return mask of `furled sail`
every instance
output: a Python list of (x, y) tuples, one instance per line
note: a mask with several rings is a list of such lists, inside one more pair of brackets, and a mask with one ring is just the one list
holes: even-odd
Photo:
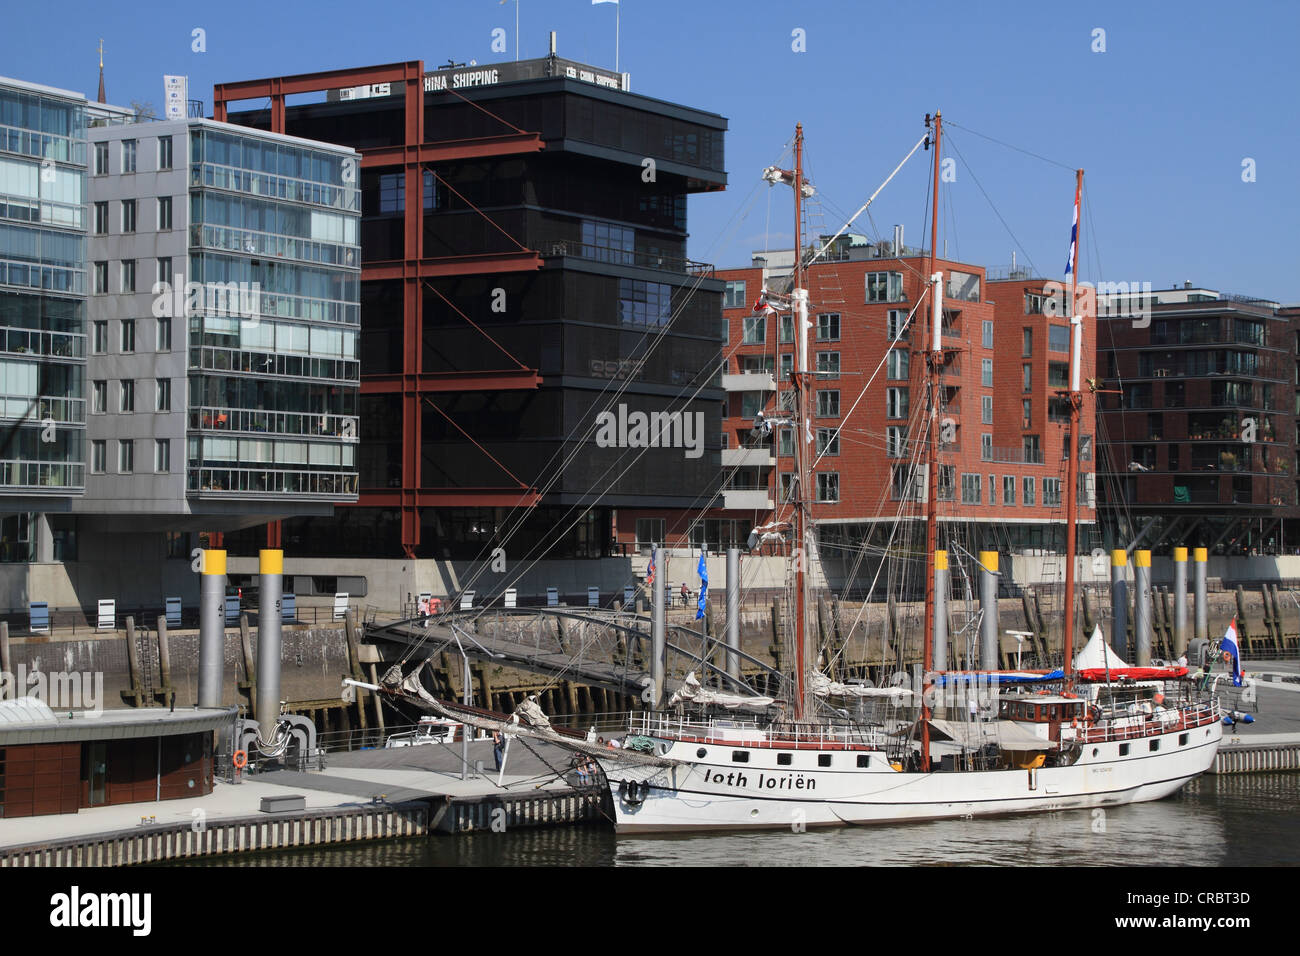
[(730, 709), (742, 709), (759, 711), (767, 709), (776, 703), (775, 697), (747, 696), (725, 693), (704, 688), (697, 679), (694, 672), (690, 672), (685, 677), (682, 685), (669, 700), (669, 707), (688, 702), (701, 705), (712, 705)]
[(899, 687), (871, 687), (855, 684), (845, 684), (833, 681), (823, 673), (814, 671), (809, 676), (810, 691), (818, 697), (828, 697), (889, 698), (899, 703), (903, 698), (912, 696), (913, 692), (909, 688)]

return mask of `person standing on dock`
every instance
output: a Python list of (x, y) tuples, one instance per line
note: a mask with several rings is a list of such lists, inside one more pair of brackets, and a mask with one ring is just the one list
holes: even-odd
[(493, 752), (495, 763), (495, 770), (500, 771), (502, 767), (505, 741), (501, 731), (495, 730), (492, 737), (493, 743)]

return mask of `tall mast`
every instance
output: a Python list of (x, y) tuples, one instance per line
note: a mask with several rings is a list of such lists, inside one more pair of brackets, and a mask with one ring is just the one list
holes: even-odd
[(930, 770), (929, 700), (933, 692), (932, 673), (934, 658), (934, 606), (935, 600), (933, 563), (937, 546), (938, 437), (939, 378), (942, 366), (942, 274), (936, 270), (938, 205), (941, 137), (941, 114), (937, 110), (933, 118), (933, 177), (931, 231), (928, 275), (932, 285), (932, 303), (930, 333), (930, 349), (926, 357), (928, 434), (927, 441), (926, 558), (923, 646), (923, 688), (921, 714), (921, 770)]
[(1066, 483), (1066, 558), (1063, 663), (1067, 688), (1073, 686), (1073, 670), (1072, 666), (1077, 520), (1078, 453), (1082, 398), (1080, 389), (1082, 350), (1082, 318), (1076, 300), (1078, 261), (1078, 226), (1083, 170), (1079, 168), (1076, 172), (1075, 224), (1068, 298), (1071, 327), (1070, 387), (1067, 398), (1069, 410), (1069, 423), (1066, 435), (1067, 476)]
[(796, 392), (796, 425), (798, 432), (795, 439), (798, 491), (795, 513), (795, 538), (797, 545), (795, 568), (796, 597), (795, 632), (795, 678), (794, 713), (796, 721), (802, 719), (807, 711), (806, 639), (807, 587), (805, 568), (808, 560), (808, 540), (810, 520), (810, 490), (808, 482), (807, 413), (808, 346), (807, 333), (807, 294), (802, 256), (802, 233), (801, 216), (803, 181), (803, 132), (801, 123), (796, 126), (794, 174), (793, 178), (795, 222), (794, 226), (795, 252), (792, 320), (796, 327), (796, 370), (792, 376)]

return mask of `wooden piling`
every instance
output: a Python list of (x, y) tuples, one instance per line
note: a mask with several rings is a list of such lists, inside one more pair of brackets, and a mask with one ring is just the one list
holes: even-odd
[(175, 690), (172, 684), (171, 677), (169, 642), (166, 617), (160, 615), (156, 621), (161, 686), (159, 692), (159, 701), (165, 706), (173, 706), (175, 699)]
[(130, 689), (120, 692), (123, 701), (137, 708), (141, 706), (143, 695), (141, 683), (141, 670), (138, 643), (137, 645), (133, 616), (128, 616), (125, 621), (128, 673)]
[(247, 614), (241, 613), (239, 620), (239, 626), (241, 642), (241, 649), (244, 671), (246, 676), (245, 680), (237, 683), (238, 689), (246, 694), (250, 714), (257, 720), (255, 710), (257, 694), (256, 669), (255, 658), (252, 651), (251, 636)]

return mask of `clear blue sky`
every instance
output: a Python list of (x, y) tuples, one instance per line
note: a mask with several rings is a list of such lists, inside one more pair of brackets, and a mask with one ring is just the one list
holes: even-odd
[[(979, 139), (979, 132), (1086, 172), (1092, 219), (1085, 218), (1083, 276), (1092, 279), (1150, 281), (1156, 289), (1183, 282), (1300, 303), (1295, 231), (1300, 205), (1300, 142), (1295, 105), (1300, 78), (1294, 50), (1300, 31), (1300, 4), (1289, 2), (1186, 3), (923, 3), (622, 0), (620, 64), (639, 93), (719, 112), (731, 121), (726, 150), (730, 189), (690, 201), (691, 256), (726, 266), (747, 265), (750, 250), (764, 247), (768, 213), (767, 187), (746, 204), (761, 168), (777, 160), (797, 120), (806, 126), (809, 170), (828, 204), (824, 224), (836, 228), (835, 210), (854, 211), (920, 136), (922, 115), (939, 107), (949, 123), (957, 163), (942, 232), (952, 255), (991, 266), (1008, 264), (1016, 243), (981, 193), (978, 180), (1020, 244), (1016, 257), (1055, 277), (1064, 267), (1073, 184), (1071, 171)], [(189, 74), (192, 96), (210, 102), (214, 82), (422, 58), (429, 69), (450, 59), (483, 63), (514, 58), (515, 1), (280, 4), (233, 0), (208, 6), (156, 3), (76, 3), (10, 5), (0, 43), (0, 74), (95, 94), (97, 38), (105, 38), (109, 101), (162, 103), (162, 74)], [(612, 68), (616, 6), (579, 0), (519, 0), (522, 57), (544, 56), (548, 30), (557, 30), (560, 55)], [(921, 153), (871, 208), (881, 234), (902, 222), (909, 244), (922, 239), (926, 154)], [(789, 238), (788, 194), (772, 193), (772, 228)], [(492, 29), (507, 30), (509, 54), (492, 53)], [(206, 29), (206, 53), (191, 52), (191, 30)], [(1242, 161), (1254, 159), (1256, 182), (1242, 182)], [(805, 30), (806, 52), (792, 52), (794, 29)], [(1105, 52), (1092, 52), (1097, 28), (1105, 31)]]

